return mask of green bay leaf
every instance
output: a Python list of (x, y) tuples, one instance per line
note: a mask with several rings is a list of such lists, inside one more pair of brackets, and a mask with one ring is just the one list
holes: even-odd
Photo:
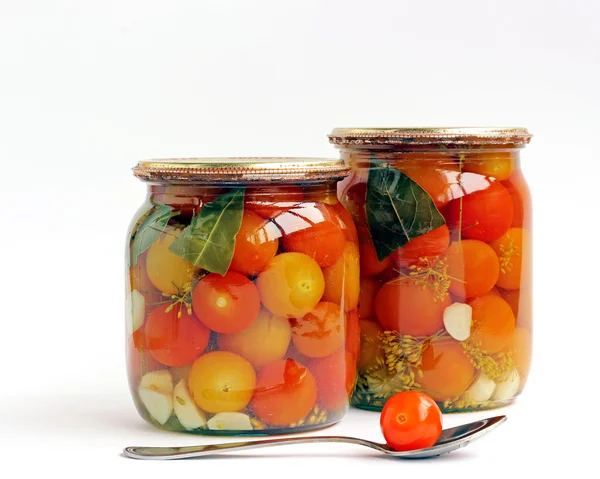
[(171, 251), (196, 266), (211, 272), (223, 275), (227, 272), (232, 259), (235, 245), (235, 239), (240, 227), (243, 213), (244, 199), (244, 188), (237, 188), (224, 193), (216, 199), (206, 204), (199, 213), (170, 246)]
[(445, 224), (445, 220), (435, 205), (433, 200), (427, 192), (407, 175), (382, 160), (371, 159), (371, 165), (368, 176), (365, 208), (371, 236), (379, 261), (383, 260), (396, 250), (415, 238), (425, 234)]
[(132, 241), (131, 252), (132, 267), (136, 264), (139, 255), (149, 248), (156, 239), (164, 230), (169, 220), (180, 213), (172, 211), (171, 206), (157, 202), (149, 214), (137, 229)]

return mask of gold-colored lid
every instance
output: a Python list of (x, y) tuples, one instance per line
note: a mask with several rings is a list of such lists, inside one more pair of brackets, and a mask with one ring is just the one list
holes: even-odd
[(377, 145), (444, 145), (448, 146), (479, 145), (509, 145), (521, 146), (529, 143), (532, 136), (526, 128), (513, 127), (414, 127), (412, 128), (335, 128), (329, 136), (330, 143), (342, 146)]
[(347, 175), (349, 168), (339, 159), (307, 158), (263, 157), (234, 157), (230, 158), (201, 158), (167, 159), (140, 161), (133, 169), (135, 177), (145, 181), (156, 182), (193, 182), (216, 183), (273, 182), (291, 183), (296, 182), (312, 182), (341, 179)]

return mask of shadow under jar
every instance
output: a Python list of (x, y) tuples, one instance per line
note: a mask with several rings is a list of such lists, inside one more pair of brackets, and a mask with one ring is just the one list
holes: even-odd
[(162, 160), (139, 163), (134, 169), (135, 176), (148, 183), (148, 197), (131, 224), (127, 252), (127, 361), (130, 386), (137, 409), (145, 420), (164, 429), (202, 434), (243, 435), (281, 434), (323, 427), (335, 423), (345, 414), (356, 379), (356, 367), (359, 351), (358, 307), (359, 289), (359, 251), (357, 233), (350, 216), (337, 199), (335, 184), (349, 172), (342, 160), (255, 158), (223, 158), (217, 159)]
[(329, 137), (351, 169), (349, 176), (338, 185), (339, 198), (355, 220), (360, 242), (361, 288), (359, 306), (361, 341), (357, 385), (351, 404), (362, 408), (380, 410), (389, 396), (404, 390), (420, 390), (432, 396), (444, 412), (467, 411), (499, 407), (510, 403), (523, 390), (530, 368), (532, 333), (531, 210), (529, 190), (520, 168), (520, 150), (530, 141), (531, 135), (522, 128), (402, 128), (398, 129), (335, 129)]

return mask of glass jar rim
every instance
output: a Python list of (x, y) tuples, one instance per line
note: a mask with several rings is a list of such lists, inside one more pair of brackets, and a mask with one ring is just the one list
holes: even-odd
[(533, 136), (526, 128), (518, 127), (399, 127), (397, 128), (335, 128), (328, 136), (330, 143), (342, 147), (377, 145), (405, 145), (409, 146), (424, 145), (438, 145), (448, 147), (454, 147), (488, 145), (507, 145), (522, 146), (528, 144)]
[(141, 161), (133, 168), (134, 176), (144, 181), (153, 182), (206, 183), (237, 183), (260, 182), (285, 183), (334, 181), (344, 178), (349, 173), (349, 168), (341, 159), (297, 157), (217, 157), (213, 158), (183, 158), (161, 159)]

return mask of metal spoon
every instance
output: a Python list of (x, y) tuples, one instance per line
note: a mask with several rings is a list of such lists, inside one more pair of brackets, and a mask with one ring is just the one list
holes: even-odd
[(385, 444), (377, 443), (357, 438), (341, 436), (319, 436), (297, 437), (261, 440), (197, 446), (169, 447), (139, 447), (135, 446), (127, 447), (123, 451), (125, 456), (136, 459), (181, 459), (215, 455), (226, 452), (281, 445), (329, 442), (357, 444), (371, 448), (388, 455), (403, 458), (423, 458), (441, 455), (465, 446), (470, 442), (477, 439), (506, 421), (506, 416), (495, 416), (444, 430), (434, 446), (416, 450), (401, 452), (395, 451)]

